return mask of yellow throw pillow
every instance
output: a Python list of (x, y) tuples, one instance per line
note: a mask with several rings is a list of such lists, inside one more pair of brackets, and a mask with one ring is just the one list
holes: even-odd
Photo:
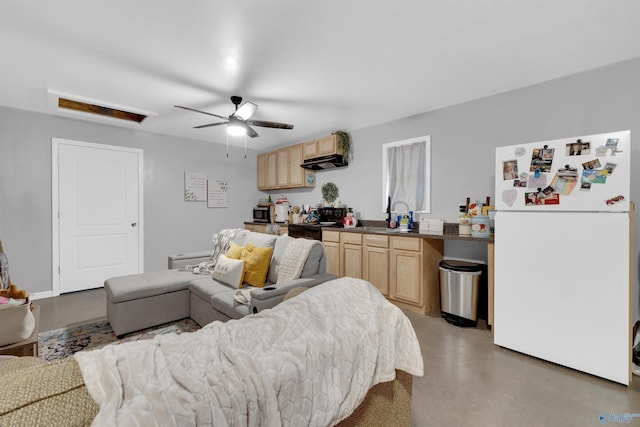
[(241, 259), (245, 261), (244, 272), (244, 282), (256, 287), (262, 287), (264, 286), (271, 259), (273, 248), (269, 247), (257, 247), (248, 242), (242, 252)]
[(244, 246), (240, 246), (232, 242), (230, 247), (225, 255), (226, 255), (227, 258), (233, 259), (237, 259), (237, 260), (241, 259), (242, 253), (245, 248)]

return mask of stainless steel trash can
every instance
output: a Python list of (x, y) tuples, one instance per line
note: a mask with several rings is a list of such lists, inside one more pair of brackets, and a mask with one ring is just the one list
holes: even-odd
[(477, 326), (478, 313), (478, 300), (480, 279), (483, 269), (481, 265), (476, 263), (458, 260), (442, 260), (439, 265), (440, 275), (441, 311), (442, 317), (448, 322), (454, 325), (464, 327), (473, 327)]

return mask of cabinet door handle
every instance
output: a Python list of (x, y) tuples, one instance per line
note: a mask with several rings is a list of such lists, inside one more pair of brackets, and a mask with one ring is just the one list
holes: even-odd
[(137, 222), (132, 222), (131, 225), (131, 227), (136, 227), (137, 226)]

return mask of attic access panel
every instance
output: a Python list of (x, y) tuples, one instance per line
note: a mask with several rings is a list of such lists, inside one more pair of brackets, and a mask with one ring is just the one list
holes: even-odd
[(140, 123), (147, 118), (147, 115), (139, 114), (135, 113), (102, 106), (68, 99), (60, 97), (58, 100), (58, 107), (80, 112), (93, 114), (105, 117), (135, 122), (136, 123)]

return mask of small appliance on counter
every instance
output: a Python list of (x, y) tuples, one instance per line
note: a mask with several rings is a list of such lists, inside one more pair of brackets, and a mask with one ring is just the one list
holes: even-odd
[(288, 231), (289, 236), (298, 238), (301, 237), (318, 240), (322, 240), (322, 227), (331, 227), (342, 228), (343, 219), (347, 213), (347, 209), (345, 208), (322, 207), (313, 209), (309, 207), (314, 215), (311, 218), (312, 222), (309, 222), (309, 218), (307, 218), (307, 222), (299, 223), (289, 224)]
[(262, 206), (257, 206), (253, 208), (253, 222), (266, 223), (271, 223), (275, 221), (275, 209), (273, 205), (264, 205)]
[(276, 201), (275, 206), (275, 222), (284, 223), (289, 223), (289, 205), (287, 197), (283, 193), (280, 198)]

